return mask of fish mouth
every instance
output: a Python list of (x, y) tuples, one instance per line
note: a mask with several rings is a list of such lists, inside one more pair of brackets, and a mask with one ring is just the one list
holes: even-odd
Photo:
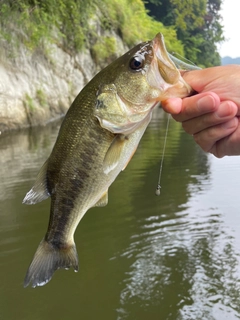
[(171, 59), (166, 49), (163, 35), (159, 32), (152, 41), (152, 45), (154, 54), (154, 57), (151, 64), (151, 72), (149, 72), (148, 79), (149, 84), (156, 87), (160, 89), (161, 92), (159, 98), (161, 101), (171, 97), (180, 97), (182, 98), (187, 96), (191, 93), (192, 89), (184, 80), (181, 75), (175, 64)]
[(153, 50), (154, 48), (155, 59), (157, 59), (158, 68), (161, 75), (164, 81), (169, 84), (172, 85), (178, 82), (180, 74), (178, 70), (173, 62), (170, 58), (166, 49), (163, 35), (160, 33), (158, 33), (153, 40)]

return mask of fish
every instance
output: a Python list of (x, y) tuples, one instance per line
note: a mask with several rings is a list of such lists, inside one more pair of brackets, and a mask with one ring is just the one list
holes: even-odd
[(47, 232), (38, 247), (24, 279), (24, 288), (29, 285), (33, 287), (42, 286), (50, 281), (55, 271), (60, 268), (67, 269), (71, 267), (78, 272), (78, 256), (74, 239), (74, 233), (81, 219), (90, 208), (106, 206), (108, 202), (108, 189), (121, 171), (125, 169), (132, 157), (151, 119), (153, 109), (158, 106), (164, 100), (171, 97), (185, 97), (190, 95), (192, 89), (182, 78), (179, 71), (169, 56), (165, 46), (163, 34), (159, 33), (152, 40), (140, 43), (99, 72), (79, 93), (66, 113), (51, 153), (39, 172), (33, 186), (23, 200), (24, 204), (32, 205), (51, 197), (50, 214)]

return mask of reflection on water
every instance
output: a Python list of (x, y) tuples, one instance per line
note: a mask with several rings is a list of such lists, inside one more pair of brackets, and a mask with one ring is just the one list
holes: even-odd
[[(22, 199), (34, 181), (38, 170), (49, 155), (59, 127), (57, 122), (46, 127), (11, 133), (0, 137), (0, 220), (0, 270), (2, 275), (0, 303), (0, 319), (72, 319), (77, 317), (81, 319), (127, 319), (131, 320), (160, 319), (215, 319), (219, 320), (240, 318), (240, 267), (239, 181), (240, 168), (238, 156), (219, 160), (202, 153), (189, 136), (183, 133), (179, 125), (171, 120), (163, 167), (161, 197), (155, 197), (162, 147), (164, 138), (165, 118), (160, 110), (155, 115), (133, 159), (127, 168), (117, 179), (110, 189), (108, 207), (91, 209), (85, 216), (78, 227), (75, 238), (80, 260), (80, 270), (78, 275), (71, 271), (57, 271), (52, 280), (46, 287), (35, 289), (23, 289), (22, 285), (24, 276), (33, 254), (47, 227), (49, 211), (49, 200), (34, 206), (21, 205)], [(8, 307), (14, 303), (14, 308)]]
[[(139, 222), (139, 233), (132, 236), (130, 246), (120, 254), (120, 258), (130, 260), (131, 264), (124, 280), (124, 288), (120, 295), (120, 318), (124, 319), (121, 313), (127, 314), (127, 318), (132, 319), (132, 312), (136, 314), (138, 319), (144, 319), (143, 311), (147, 315), (152, 308), (158, 310), (163, 319), (226, 319), (227, 314), (236, 315), (240, 312), (239, 303), (239, 270), (235, 250), (232, 245), (231, 236), (225, 233), (222, 225), (221, 216), (218, 212), (207, 213), (203, 211), (191, 212), (193, 208), (188, 208), (172, 218), (166, 220), (166, 215), (149, 217)], [(133, 307), (134, 312), (129, 307)], [(143, 306), (143, 310), (138, 307)]]

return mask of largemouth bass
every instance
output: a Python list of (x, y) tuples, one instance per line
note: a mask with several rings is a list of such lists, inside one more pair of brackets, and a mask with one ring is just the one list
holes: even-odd
[(50, 280), (57, 269), (73, 267), (74, 271), (78, 271), (78, 257), (74, 240), (74, 233), (80, 221), (88, 209), (95, 206), (105, 206), (108, 201), (108, 189), (118, 175), (127, 165), (135, 151), (144, 132), (151, 119), (152, 110), (162, 101), (170, 97), (184, 97), (190, 94), (191, 88), (186, 84), (166, 51), (162, 34), (157, 34), (153, 40), (139, 44), (101, 71), (84, 87), (70, 107), (64, 119), (51, 154), (41, 169), (32, 188), (25, 196), (23, 203), (28, 204), (35, 204), (51, 196), (50, 218), (47, 233), (39, 245), (27, 272), (24, 282), (25, 287), (31, 283), (33, 287), (45, 285)]

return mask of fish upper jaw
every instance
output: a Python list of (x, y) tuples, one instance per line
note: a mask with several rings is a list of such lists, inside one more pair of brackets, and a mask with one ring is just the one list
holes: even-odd
[(149, 83), (152, 87), (159, 88), (160, 92), (158, 99), (162, 101), (172, 97), (178, 97), (182, 98), (187, 96), (191, 93), (192, 89), (184, 80), (181, 75), (179, 71), (176, 67), (174, 63), (170, 58), (167, 51), (164, 42), (164, 36), (160, 33), (153, 39), (152, 43), (154, 55), (147, 77)]

